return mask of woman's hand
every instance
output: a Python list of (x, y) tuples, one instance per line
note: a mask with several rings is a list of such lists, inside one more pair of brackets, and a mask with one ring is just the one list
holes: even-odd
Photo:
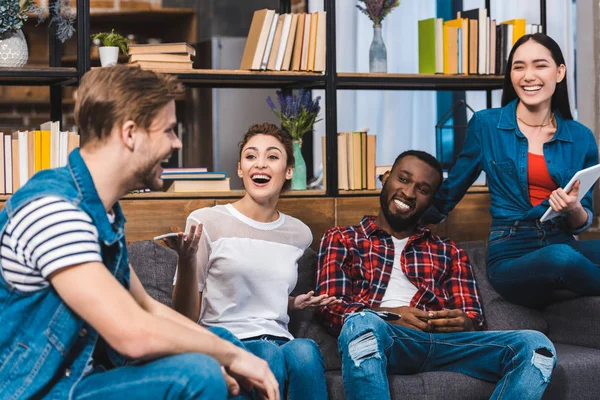
[(162, 240), (168, 247), (174, 250), (178, 253), (180, 260), (180, 264), (188, 264), (195, 265), (195, 263), (190, 261), (194, 261), (197, 253), (199, 241), (202, 234), (202, 223), (197, 225), (192, 225), (188, 234), (179, 231), (177, 237), (165, 238)]
[(549, 203), (553, 210), (560, 213), (566, 213), (568, 214), (579, 213), (583, 207), (582, 208), (581, 204), (578, 199), (580, 182), (578, 179), (574, 184), (571, 190), (567, 193), (561, 188), (554, 190), (551, 194), (549, 198)]
[(314, 296), (314, 291), (307, 292), (309, 293), (299, 295), (295, 297), (289, 297), (289, 302), (288, 307), (289, 311), (293, 311), (300, 310), (304, 309), (308, 307), (318, 307), (341, 303), (341, 301), (332, 296), (325, 294), (318, 296)]

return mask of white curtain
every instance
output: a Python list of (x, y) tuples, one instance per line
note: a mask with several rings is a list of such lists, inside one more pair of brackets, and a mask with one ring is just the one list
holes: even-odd
[[(407, 149), (421, 149), (435, 154), (436, 94), (432, 91), (341, 91), (337, 92), (338, 132), (347, 131), (354, 131), (368, 127), (370, 133), (377, 134), (377, 150), (376, 165), (391, 164), (397, 155)], [(387, 51), (387, 67), (389, 73), (418, 73), (418, 61), (417, 20), (436, 17), (436, 0), (402, 0), (399, 7), (395, 8), (383, 22), (383, 36)], [(373, 35), (372, 22), (356, 8), (357, 0), (336, 0), (336, 22), (337, 72), (369, 72), (369, 49)], [(320, 165), (321, 157), (320, 136), (324, 135), (324, 121), (315, 127), (315, 169)], [(312, 12), (323, 8), (322, 1), (314, 0), (308, 3)], [(324, 96), (323, 91), (314, 91), (314, 95)]]
[[(397, 155), (407, 149), (417, 149), (436, 154), (435, 125), (437, 121), (437, 106), (436, 91), (351, 91), (339, 90), (337, 94), (338, 132), (353, 131), (368, 127), (370, 132), (377, 134), (377, 165), (391, 164)], [(436, 17), (436, 0), (401, 0), (400, 6), (393, 10), (383, 22), (383, 35), (387, 50), (387, 65), (389, 73), (418, 73), (418, 20)], [(356, 8), (357, 0), (336, 0), (336, 22), (337, 72), (369, 72), (369, 48), (373, 34), (371, 21)], [(567, 66), (571, 104), (574, 105), (574, 44), (572, 0), (547, 0), (547, 33), (558, 42), (563, 52)], [(540, 23), (539, 0), (491, 0), (490, 16), (499, 22), (515, 18), (526, 18), (527, 23)], [(315, 126), (315, 145), (314, 149), (315, 171), (319, 169), (322, 157), (320, 136), (325, 134), (324, 120)], [(467, 92), (467, 102), (475, 111), (486, 108), (485, 92)], [(463, 0), (463, 10), (486, 6), (484, 0)], [(322, 1), (313, 0), (308, 3), (311, 12), (323, 10)], [(501, 90), (493, 92), (493, 107), (500, 106)], [(324, 92), (314, 90), (314, 96), (321, 95), (324, 101)], [(325, 115), (324, 106), (321, 115)]]

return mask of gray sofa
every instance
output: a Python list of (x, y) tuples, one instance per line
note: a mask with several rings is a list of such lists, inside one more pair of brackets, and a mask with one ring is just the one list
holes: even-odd
[[(600, 297), (585, 297), (562, 300), (541, 311), (534, 310), (508, 303), (499, 296), (488, 283), (485, 272), (485, 246), (482, 242), (462, 243), (471, 258), (481, 295), (488, 330), (521, 329), (534, 329), (544, 333), (556, 344), (558, 363), (543, 399), (600, 399), (600, 380), (596, 376), (596, 368), (600, 368), (600, 319), (597, 314), (600, 310)], [(488, 399), (496, 385), (456, 373), (436, 372), (411, 375), (390, 375), (389, 382), (392, 399)], [(135, 242), (129, 246), (130, 261), (150, 295), (171, 307), (171, 293), (176, 264), (176, 254), (153, 241)], [(327, 381), (330, 399), (344, 399), (336, 338), (327, 333), (314, 319), (311, 309), (291, 314), (290, 330), (295, 336), (311, 338), (319, 344), (325, 360)], [(315, 287), (316, 254), (309, 249), (299, 262), (299, 280), (294, 293), (305, 293)]]

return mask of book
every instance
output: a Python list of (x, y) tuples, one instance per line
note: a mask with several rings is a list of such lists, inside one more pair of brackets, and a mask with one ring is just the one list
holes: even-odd
[(311, 14), (310, 30), (309, 35), (308, 53), (307, 60), (306, 71), (314, 71), (315, 60), (316, 48), (316, 39), (319, 14), (315, 12)]
[(289, 34), (285, 48), (284, 55), (282, 63), (280, 70), (285, 70), (283, 71), (291, 70), (292, 57), (294, 46), (296, 39), (296, 35), (299, 17), (299, 14), (292, 14), (291, 13), (292, 17), (290, 25)]
[(292, 23), (292, 14), (284, 14), (283, 26), (281, 34), (279, 47), (274, 69), (277, 70), (282, 70), (284, 59), (290, 36)]
[(245, 70), (259, 70), (261, 65), (272, 21), (275, 14), (274, 10), (263, 9), (255, 11), (251, 24), (240, 66), (240, 69)]
[(305, 16), (303, 35), (301, 56), (301, 60), (299, 70), (303, 71), (307, 71), (308, 61), (308, 57), (310, 37), (311, 23), (312, 14), (307, 13)]
[(150, 61), (134, 61), (127, 64), (132, 66), (139, 65), (143, 69), (171, 69), (192, 70), (193, 68), (193, 64), (191, 61), (183, 62), (172, 62)]
[(130, 56), (130, 62), (139, 61), (147, 61), (170, 62), (192, 62), (189, 54), (155, 54), (150, 54), (135, 54)]
[(372, 134), (369, 134), (365, 137), (367, 138), (366, 143), (367, 148), (366, 157), (366, 168), (367, 180), (366, 189), (372, 190), (376, 189), (376, 135)]
[(172, 172), (166, 173), (162, 172), (161, 179), (166, 180), (221, 180), (226, 179), (226, 172)]
[(337, 134), (338, 154), (338, 188), (341, 190), (349, 190), (348, 167), (347, 146), (348, 148), (347, 139), (347, 134), (343, 132)]
[(212, 191), (231, 191), (229, 178), (218, 180), (164, 180), (165, 184), (162, 189), (167, 192), (189, 192)]
[(164, 168), (163, 170), (163, 174), (182, 173), (189, 173), (208, 172), (206, 167), (197, 167), (195, 168)]
[(513, 19), (502, 22), (499, 24), (508, 25), (512, 25), (512, 40), (509, 46), (512, 48), (518, 39), (525, 35), (526, 31), (526, 20), (522, 18), (516, 18), (518, 19)]
[(325, 71), (326, 67), (326, 11), (318, 11), (317, 23), (316, 40), (315, 48), (314, 71), (317, 72), (321, 72)]
[(194, 47), (187, 43), (183, 42), (177, 43), (169, 43), (147, 44), (132, 44), (128, 46), (128, 52), (130, 55), (143, 54), (170, 53), (186, 53), (192, 56), (196, 56), (196, 51)]
[(41, 170), (42, 168), (42, 131), (38, 130), (36, 130), (35, 132), (34, 130), (35, 144), (34, 148), (35, 154), (35, 162), (34, 171), (37, 172)]
[(279, 50), (281, 46), (282, 37), (283, 31), (283, 27), (285, 19), (285, 14), (281, 14), (278, 18), (274, 36), (270, 53), (267, 63), (266, 70), (275, 70), (276, 68), (277, 59), (279, 55)]
[(444, 24), (444, 47), (444, 74), (458, 74), (458, 28), (448, 25), (446, 21)]
[(436, 18), (428, 18), (430, 19), (420, 20), (417, 22), (418, 26), (418, 52), (419, 68), (418, 70), (419, 74), (435, 74), (435, 24)]
[(260, 67), (261, 70), (266, 70), (271, 51), (275, 34), (276, 29), (279, 18), (279, 14), (275, 13), (271, 22), (271, 25), (264, 52)]
[(457, 72), (459, 74), (467, 74), (469, 64), (468, 60), (469, 50), (469, 20), (466, 18), (456, 18), (458, 19), (451, 20), (444, 22), (449, 26), (455, 27), (458, 29), (457, 34), (457, 54), (458, 52), (457, 65), (458, 63)]
[(478, 21), (478, 50), (477, 54), (478, 60), (477, 64), (478, 66), (477, 70), (479, 74), (486, 74), (486, 66), (487, 62), (485, 58), (489, 59), (488, 52), (488, 34), (489, 30), (488, 17), (488, 10), (485, 8), (477, 8), (456, 13), (458, 18), (466, 18)]
[(4, 148), (4, 165), (5, 187), (5, 194), (13, 194), (13, 184), (12, 161), (12, 138), (10, 134), (3, 134)]
[(479, 47), (478, 42), (479, 38), (478, 33), (478, 20), (474, 19), (468, 19), (469, 23), (469, 27), (468, 54), (468, 70), (469, 74), (478, 74), (478, 55)]
[(292, 54), (292, 59), (290, 67), (290, 70), (295, 71), (300, 70), (302, 57), (302, 52), (304, 35), (304, 31), (306, 14), (298, 14), (298, 19), (296, 27), (296, 32)]

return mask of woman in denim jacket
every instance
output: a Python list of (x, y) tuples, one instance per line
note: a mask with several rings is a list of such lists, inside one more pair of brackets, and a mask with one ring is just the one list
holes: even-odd
[[(577, 241), (574, 236), (588, 229), (592, 221), (593, 211), (591, 190), (578, 202), (579, 182), (567, 193), (562, 189), (577, 171), (598, 164), (598, 149), (593, 133), (583, 125), (573, 120), (569, 105), (565, 62), (558, 44), (545, 34), (524, 35), (515, 44), (509, 56), (505, 76), (501, 108), (489, 109), (475, 113), (468, 124), (468, 131), (463, 150), (423, 222), (440, 222), (455, 206), (482, 171), (486, 172), (491, 199), (492, 223), (488, 240), (488, 277), (494, 288), (508, 300), (525, 306), (540, 307), (549, 303), (555, 289), (567, 289), (582, 295), (600, 295), (600, 241)], [(549, 206), (562, 215), (542, 224), (539, 220)]]

